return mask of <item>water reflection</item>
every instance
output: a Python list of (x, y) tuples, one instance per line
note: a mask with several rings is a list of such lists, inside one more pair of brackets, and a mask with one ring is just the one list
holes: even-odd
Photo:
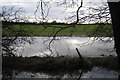
[(12, 78), (63, 78), (61, 79), (66, 78), (75, 78), (80, 80), (82, 78), (118, 78), (118, 72), (114, 71), (107, 70), (103, 68), (98, 67), (94, 67), (91, 71), (82, 71), (82, 70), (70, 72), (61, 72), (63, 73), (59, 72), (43, 72), (45, 73), (41, 72), (34, 73), (30, 72), (24, 72), (26, 71), (22, 72), (13, 71)]
[[(64, 55), (77, 56), (77, 54), (75, 50), (76, 46), (79, 49), (83, 57), (84, 56), (88, 56), (90, 57), (99, 56), (103, 54), (107, 56), (110, 55), (115, 55), (115, 52), (113, 48), (114, 46), (114, 42), (115, 41), (111, 40), (108, 42), (109, 37), (104, 37), (104, 38), (102, 37), (97, 39), (97, 41), (94, 37), (88, 38), (90, 37), (61, 37), (63, 38), (59, 37), (56, 37), (56, 40), (51, 43), (51, 49), (53, 52), (52, 56), (60, 55)], [(30, 57), (28, 56), (36, 56), (34, 55), (40, 56), (44, 56), (52, 54), (50, 53), (52, 52), (48, 49), (48, 45), (50, 41), (53, 38), (45, 37), (34, 37), (35, 39), (34, 38), (34, 42), (33, 44), (29, 44), (27, 43), (21, 46), (17, 47), (16, 45), (16, 48), (18, 48), (18, 52), (17, 50), (18, 55), (26, 56)]]

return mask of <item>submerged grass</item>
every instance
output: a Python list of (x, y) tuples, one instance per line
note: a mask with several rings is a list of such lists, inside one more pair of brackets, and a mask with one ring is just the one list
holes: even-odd
[(40, 70), (47, 71), (60, 71), (67, 70), (65, 71), (80, 69), (82, 67), (80, 59), (77, 57), (69, 57), (71, 56), (67, 57), (61, 56), (59, 57), (23, 57), (25, 58), (21, 57), (3, 57), (3, 68), (7, 68), (12, 69), (20, 70), (35, 71), (33, 72), (38, 71), (42, 71)]
[(3, 70), (7, 69), (25, 71), (31, 71), (35, 72), (42, 71), (56, 71), (54, 72), (61, 71), (70, 71), (82, 69), (86, 70), (90, 70), (91, 68), (96, 66), (106, 68), (106, 69), (117, 70), (117, 64), (118, 66), (117, 59), (117, 58), (112, 56), (104, 57), (99, 57), (95, 58), (97, 57), (91, 58), (93, 57), (85, 58), (84, 58), (86, 65), (85, 63), (84, 69), (81, 61), (79, 58), (79, 57), (63, 56), (59, 56), (57, 57), (3, 57)]

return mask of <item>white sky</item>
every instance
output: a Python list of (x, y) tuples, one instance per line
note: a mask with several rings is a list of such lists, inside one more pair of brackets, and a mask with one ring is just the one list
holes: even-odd
[[(30, 19), (30, 21), (36, 21), (34, 20), (35, 18), (35, 17), (34, 13), (36, 9), (37, 3), (39, 0), (0, 0), (0, 12), (2, 12), (2, 6), (6, 6), (8, 8), (12, 7), (10, 6), (15, 6), (14, 10), (18, 10), (16, 9), (23, 7), (23, 11), (24, 9), (26, 13), (26, 17), (27, 15)], [(49, 6), (51, 7), (49, 13), (48, 18), (47, 16), (48, 21), (52, 21), (54, 20), (61, 21), (65, 21), (66, 18), (70, 16), (75, 15), (75, 11), (77, 10), (77, 6), (74, 6), (74, 8), (72, 7), (71, 9), (70, 7), (65, 10), (66, 9), (65, 6), (57, 6), (55, 2), (62, 1), (64, 0), (42, 0), (45, 1), (50, 1), (50, 2)], [(84, 1), (83, 3), (83, 7), (80, 9), (84, 9), (84, 7), (88, 7), (91, 6), (95, 7), (96, 6), (92, 4), (101, 5), (101, 2), (106, 2), (106, 0), (82, 0)], [(80, 4), (80, 0), (78, 0), (78, 1), (79, 6)], [(93, 4), (88, 3), (90, 2)], [(70, 1), (72, 0), (67, 0)], [(77, 1), (77, 0), (74, 0), (76, 1)]]

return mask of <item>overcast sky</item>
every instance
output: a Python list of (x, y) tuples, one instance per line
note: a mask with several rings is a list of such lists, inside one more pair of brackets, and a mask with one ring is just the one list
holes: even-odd
[[(57, 6), (56, 2), (60, 2), (64, 0), (43, 0), (47, 2), (49, 1), (50, 2), (48, 6), (50, 7), (49, 14), (47, 18), (48, 21), (52, 21), (54, 20), (61, 21), (65, 21), (66, 17), (67, 19), (68, 17), (76, 14), (75, 11), (77, 10), (77, 6), (75, 6), (71, 8), (72, 7), (67, 7), (67, 10), (65, 6), (66, 5), (58, 6)], [(27, 13), (23, 14), (30, 18), (30, 21), (35, 21), (35, 17), (34, 13), (36, 9), (37, 5), (37, 2), (40, 0), (0, 0), (0, 12), (2, 12), (2, 7), (5, 6), (8, 8), (13, 7), (11, 6), (15, 6), (14, 9), (15, 10), (16, 10), (22, 7), (24, 9), (22, 10), (26, 10), (24, 11)], [(85, 7), (89, 7), (90, 6), (95, 7), (97, 5), (101, 5), (101, 2), (106, 2), (106, 0), (84, 0), (82, 9), (83, 9), (84, 11)], [(69, 4), (71, 0), (68, 0)], [(79, 0), (78, 1), (79, 6), (80, 4)], [(47, 8), (45, 8), (45, 11), (47, 11)], [(40, 13), (36, 14), (40, 16)], [(76, 1), (78, 0), (74, 0)]]

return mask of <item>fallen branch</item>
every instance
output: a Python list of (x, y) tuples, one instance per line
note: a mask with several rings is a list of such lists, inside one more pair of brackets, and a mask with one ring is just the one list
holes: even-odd
[(79, 57), (81, 60), (83, 66), (84, 68), (84, 61), (78, 49), (79, 48), (76, 48), (77, 54), (78, 52)]

